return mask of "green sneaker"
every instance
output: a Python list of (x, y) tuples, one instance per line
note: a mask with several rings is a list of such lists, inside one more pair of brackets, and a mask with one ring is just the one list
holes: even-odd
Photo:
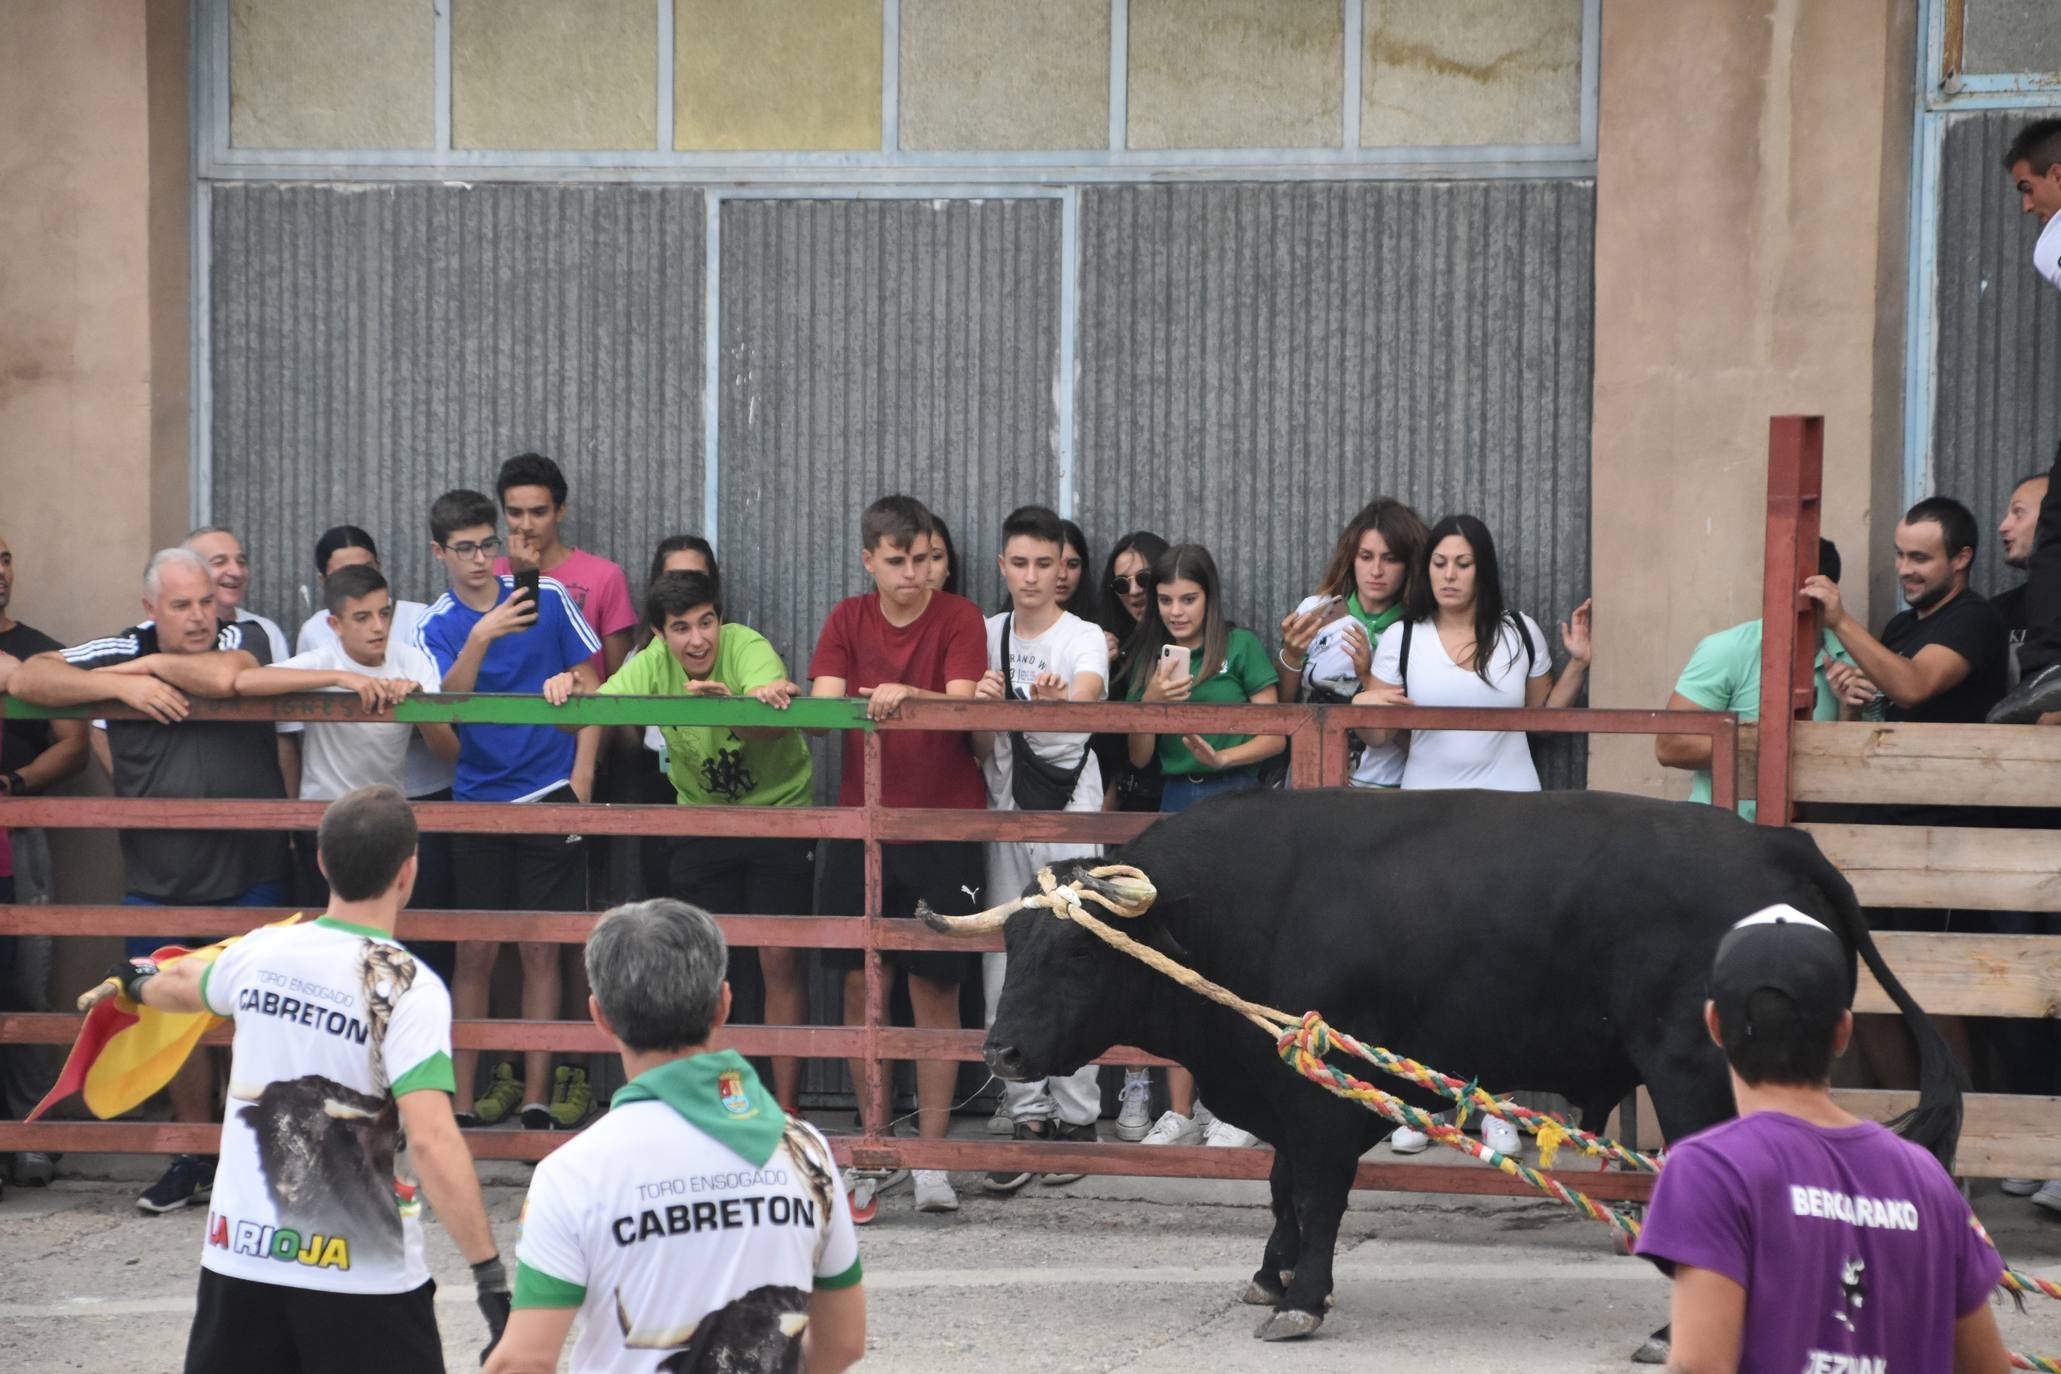
[(490, 1078), (490, 1085), (486, 1094), (478, 1098), (473, 1105), (473, 1114), (482, 1126), (495, 1125), (506, 1119), (522, 1099), (524, 1084), (515, 1078), (512, 1065), (504, 1061), (496, 1066)]
[(563, 1130), (576, 1129), (586, 1118), (591, 1108), (591, 1091), (584, 1068), (562, 1065), (555, 1070), (553, 1088), (548, 1109), (553, 1128)]

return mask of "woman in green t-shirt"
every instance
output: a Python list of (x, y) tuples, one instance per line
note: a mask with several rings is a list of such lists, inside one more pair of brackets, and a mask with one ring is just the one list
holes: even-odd
[[(1140, 702), (1276, 703), (1279, 676), (1260, 641), (1250, 631), (1228, 624), (1223, 615), (1219, 574), (1211, 552), (1198, 543), (1172, 546), (1155, 564), (1152, 600), (1125, 653), (1129, 698)], [(1258, 780), (1259, 764), (1284, 750), (1286, 737), (1278, 735), (1132, 733), (1128, 753), (1133, 766), (1143, 767), (1156, 756), (1165, 779), (1161, 811), (1178, 812), (1212, 795), (1251, 788)]]

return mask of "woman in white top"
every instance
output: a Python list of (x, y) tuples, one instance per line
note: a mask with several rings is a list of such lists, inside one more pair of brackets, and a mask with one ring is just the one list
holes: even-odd
[[(1495, 547), (1486, 525), (1472, 515), (1444, 517), (1430, 532), (1425, 565), (1408, 581), (1404, 619), (1382, 632), (1373, 661), (1374, 688), (1354, 698), (1361, 704), (1406, 703), (1423, 706), (1572, 706), (1583, 690), (1590, 659), (1590, 604), (1586, 599), (1559, 628), (1570, 661), (1557, 682), (1552, 676), (1551, 647), (1530, 616), (1506, 610)], [(1533, 792), (1541, 787), (1523, 731), (1365, 731), (1369, 743), (1378, 746), (1406, 733), (1410, 738), (1400, 785), (1406, 790), (1449, 787)]]

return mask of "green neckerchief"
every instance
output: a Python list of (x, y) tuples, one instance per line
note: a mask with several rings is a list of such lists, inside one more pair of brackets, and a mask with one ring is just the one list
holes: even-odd
[(1380, 636), (1381, 632), (1401, 618), (1404, 608), (1400, 598), (1386, 610), (1375, 616), (1369, 616), (1364, 610), (1355, 591), (1348, 596), (1346, 608), (1367, 632), (1370, 649)]
[(732, 1050), (701, 1052), (661, 1064), (637, 1076), (612, 1096), (611, 1107), (647, 1100), (662, 1102), (696, 1127), (757, 1166), (763, 1167), (778, 1150), (787, 1120), (773, 1095), (766, 1091), (748, 1061)]

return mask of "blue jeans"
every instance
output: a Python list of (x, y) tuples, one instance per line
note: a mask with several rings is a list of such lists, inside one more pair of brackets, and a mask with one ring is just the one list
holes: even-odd
[(1170, 813), (1185, 810), (1210, 797), (1251, 789), (1257, 785), (1258, 777), (1256, 770), (1242, 769), (1195, 776), (1170, 776), (1165, 779), (1161, 798), (1160, 811)]
[[(275, 907), (285, 904), (282, 884), (277, 881), (266, 881), (255, 885), (243, 893), (232, 898), (216, 902), (182, 904), (228, 908), (247, 907)], [(170, 937), (127, 937), (125, 941), (125, 957), (135, 959), (151, 957)], [(123, 905), (161, 908), (171, 904), (131, 893), (124, 896)], [(215, 937), (193, 937), (184, 942), (190, 947), (201, 947), (214, 942)]]

